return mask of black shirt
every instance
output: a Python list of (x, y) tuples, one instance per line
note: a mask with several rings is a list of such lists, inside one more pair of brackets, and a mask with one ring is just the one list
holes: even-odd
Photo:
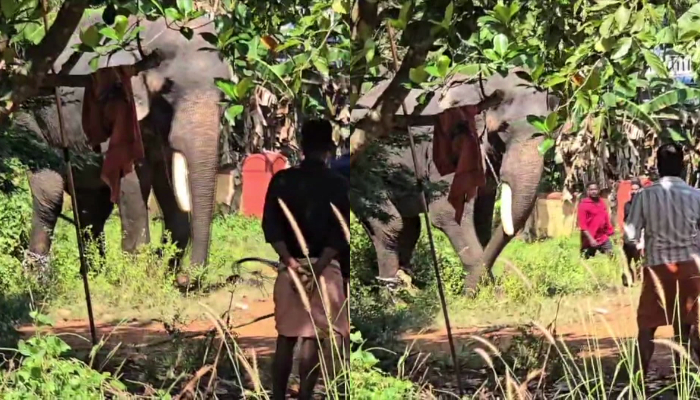
[(634, 200), (634, 195), (633, 195), (628, 202), (625, 203), (624, 208), (624, 212), (623, 221), (626, 222), (631, 208), (632, 202), (633, 198)]
[(331, 207), (331, 203), (339, 210), (348, 227), (350, 210), (348, 195), (348, 180), (341, 175), (325, 166), (321, 161), (305, 160), (299, 165), (276, 173), (271, 181), (266, 195), (262, 223), (266, 242), (272, 243), (281, 241), (285, 243), (292, 257), (299, 258), (305, 257), (293, 230), (280, 205), (278, 199), (282, 199), (293, 216), (307, 244), (310, 258), (318, 258), (325, 247), (330, 247), (341, 253), (349, 246), (342, 227)]

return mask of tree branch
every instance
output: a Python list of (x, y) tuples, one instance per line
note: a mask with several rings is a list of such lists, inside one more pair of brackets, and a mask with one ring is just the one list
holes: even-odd
[(415, 68), (424, 64), (436, 38), (431, 32), (433, 25), (430, 20), (442, 20), (434, 14), (443, 12), (438, 10), (445, 10), (448, 2), (444, 0), (432, 0), (430, 10), (437, 10), (432, 12), (426, 12), (421, 20), (411, 23), (403, 33), (402, 42), (410, 44), (407, 52), (402, 61), (399, 69), (368, 114), (355, 125), (356, 129), (350, 140), (351, 164), (370, 141), (387, 135), (392, 131), (394, 124), (394, 116), (410, 91), (403, 84), (409, 80), (409, 73), (411, 68)]
[(58, 12), (57, 16), (41, 43), (28, 49), (26, 55), (31, 64), (27, 75), (18, 75), (13, 78), (12, 104), (9, 109), (0, 109), (0, 123), (10, 114), (16, 110), (22, 102), (36, 94), (41, 86), (49, 70), (66, 47), (71, 37), (76, 30), (88, 5), (88, 0), (66, 0)]
[[(50, 89), (58, 86), (65, 87), (86, 87), (90, 80), (91, 75), (65, 75), (61, 73), (57, 74), (47, 74), (41, 86), (41, 89)], [(137, 74), (144, 71), (158, 67), (162, 61), (163, 58), (160, 52), (156, 50), (149, 54), (143, 59), (134, 64), (135, 72)]]
[[(374, 36), (379, 21), (378, 14), (378, 0), (356, 0), (352, 10), (352, 25), (351, 39), (353, 43), (353, 54), (361, 54), (367, 40)], [(352, 109), (361, 95), (361, 90), (366, 67), (366, 60), (362, 56), (352, 68), (351, 74), (350, 105)]]

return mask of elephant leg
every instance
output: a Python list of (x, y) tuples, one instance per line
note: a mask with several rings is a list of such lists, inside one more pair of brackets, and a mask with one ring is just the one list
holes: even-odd
[[(173, 189), (171, 185), (172, 179), (168, 169), (164, 163), (157, 163), (152, 165), (152, 181), (154, 193), (162, 214), (165, 230), (170, 233), (172, 242), (175, 244), (179, 251), (175, 258), (171, 262), (171, 267), (175, 268), (179, 265), (190, 240), (190, 228), (189, 215), (180, 209), (177, 203)], [(165, 243), (167, 237), (163, 236), (162, 242)]]
[(122, 250), (133, 254), (139, 246), (150, 243), (150, 237), (148, 207), (148, 198), (150, 194), (151, 187), (150, 170), (146, 165), (122, 178), (121, 183), (121, 192), (119, 206), (122, 229)]
[(396, 221), (401, 219), (393, 218), (392, 221), (386, 224), (375, 219), (370, 219), (367, 224), (372, 233), (370, 236), (375, 248), (379, 270), (379, 279), (383, 281), (395, 281), (400, 265), (399, 261), (398, 240), (399, 225)]
[(114, 206), (110, 199), (111, 192), (109, 187), (105, 186), (97, 189), (76, 188), (81, 228), (89, 230), (83, 234), (84, 245), (89, 245), (90, 242), (96, 241), (101, 258), (105, 256), (105, 241), (103, 233), (105, 224), (113, 210)]
[(402, 219), (396, 207), (390, 202), (387, 202), (381, 206), (381, 211), (387, 214), (388, 218), (388, 222), (384, 222), (374, 218), (362, 219), (361, 222), (372, 242), (374, 246), (378, 264), (378, 280), (392, 289), (400, 285), (399, 277), (397, 275), (400, 268), (399, 255), (399, 239), (402, 229)]
[(46, 258), (49, 253), (52, 242), (52, 237), (57, 220), (62, 211), (64, 190), (64, 180), (60, 174), (51, 170), (43, 170), (29, 175), (29, 183), (32, 195), (33, 207), (33, 212), (29, 246), (28, 253), (34, 260), (43, 264), (41, 268), (48, 267), (48, 261)]
[(398, 247), (399, 267), (405, 270), (412, 271), (412, 267), (411, 263), (413, 254), (420, 236), (421, 226), (420, 216), (415, 216), (411, 217), (402, 217), (402, 228), (399, 233), (398, 238)]
[(481, 262), (483, 251), (480, 241), (473, 224), (474, 198), (470, 203), (465, 206), (464, 215), (460, 225), (455, 220), (455, 210), (447, 200), (447, 196), (443, 196), (435, 201), (431, 206), (430, 212), (431, 222), (447, 236), (456, 252), (457, 252), (467, 274), (465, 278), (465, 287), (469, 290), (476, 289), (486, 269)]
[(486, 247), (491, 238), (493, 230), (493, 216), (495, 207), (495, 203), (497, 195), (497, 187), (491, 181), (490, 183), (479, 189), (479, 193), (474, 204), (474, 214), (473, 212), (474, 227), (480, 243), (482, 247)]

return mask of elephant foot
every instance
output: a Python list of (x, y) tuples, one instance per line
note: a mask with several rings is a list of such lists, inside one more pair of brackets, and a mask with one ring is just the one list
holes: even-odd
[(390, 278), (376, 277), (380, 284), (390, 291), (393, 292), (400, 290), (404, 283), (402, 280), (397, 277)]
[(410, 292), (414, 291), (413, 281), (412, 277), (403, 270), (399, 270), (394, 278), (389, 278), (375, 277), (385, 288), (389, 289), (390, 292), (395, 293), (401, 290), (407, 290)]
[(488, 270), (479, 275), (472, 275), (468, 274), (465, 278), (464, 289), (464, 296), (470, 299), (474, 299), (478, 294), (481, 287), (495, 285), (495, 278), (490, 270)]
[(182, 273), (180, 273), (176, 275), (175, 283), (178, 289), (182, 292), (187, 292), (191, 290), (195, 285), (194, 283), (188, 274)]

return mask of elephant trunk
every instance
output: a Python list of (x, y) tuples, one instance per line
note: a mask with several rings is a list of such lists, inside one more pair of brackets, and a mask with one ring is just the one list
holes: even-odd
[(220, 113), (218, 93), (210, 91), (202, 91), (188, 94), (186, 98), (180, 101), (175, 114), (170, 142), (174, 150), (172, 164), (173, 184), (178, 205), (183, 211), (190, 212), (191, 218), (192, 250), (190, 263), (194, 265), (205, 265), (208, 257), (215, 198), (216, 175), (218, 163), (219, 127)]
[(543, 140), (539, 138), (530, 138), (518, 143), (513, 144), (516, 148), (510, 149), (506, 154), (501, 171), (502, 184), (501, 189), (501, 223), (486, 247), (481, 263), (490, 271), (497, 257), (516, 233), (524, 227), (536, 201), (537, 190), (543, 170), (543, 159), (539, 152), (539, 145)]

